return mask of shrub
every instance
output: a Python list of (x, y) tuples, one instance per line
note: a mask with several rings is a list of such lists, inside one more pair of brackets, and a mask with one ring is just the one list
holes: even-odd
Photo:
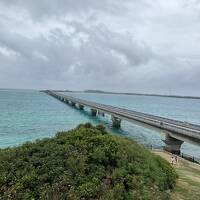
[(169, 199), (168, 191), (174, 188), (177, 176), (175, 172), (167, 162), (151, 153), (130, 139), (115, 136), (108, 134), (103, 126), (99, 125), (95, 127), (88, 123), (80, 125), (71, 131), (58, 133), (54, 138), (48, 139), (38, 140), (34, 143), (27, 143), (21, 146), (13, 148), (0, 149), (0, 199), (72, 199), (99, 199), (103, 200), (138, 199)]

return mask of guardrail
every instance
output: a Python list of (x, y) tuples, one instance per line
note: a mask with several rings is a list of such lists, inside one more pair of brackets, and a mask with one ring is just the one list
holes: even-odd
[(195, 163), (200, 164), (200, 158), (186, 154), (185, 153), (181, 153), (180, 157), (181, 157), (185, 159)]
[(150, 114), (142, 113), (126, 109), (108, 105), (97, 103), (81, 99), (69, 96), (55, 92), (49, 91), (47, 92), (56, 97), (66, 99), (70, 101), (72, 101), (76, 103), (91, 107), (92, 108), (103, 111), (106, 113), (113, 114), (117, 116), (125, 119), (129, 121), (131, 120), (135, 120), (162, 129), (176, 133), (189, 137), (200, 140), (200, 126), (198, 125), (184, 122), (166, 118), (162, 117), (155, 116)]
[[(87, 106), (93, 109), (110, 114), (117, 117), (117, 118), (124, 119), (128, 121), (136, 121), (153, 126), (158, 128), (176, 133), (194, 138), (199, 140), (200, 142), (200, 125), (197, 125), (184, 122), (166, 118), (155, 116), (150, 114), (142, 113), (139, 112), (117, 107), (98, 103), (85, 100), (69, 96), (55, 92), (49, 91), (45, 91), (49, 94), (62, 101), (69, 101), (80, 105), (81, 106)], [(181, 156), (182, 157), (193, 162), (200, 163), (200, 158), (188, 155), (189, 154), (182, 153)], [(154, 149), (154, 147), (150, 145), (150, 146), (145, 148), (151, 149)], [(164, 149), (164, 147), (162, 147), (158, 149)]]
[[(200, 157), (196, 157), (185, 153), (181, 153), (179, 156), (179, 157), (184, 158), (184, 159), (189, 161), (200, 165)], [(143, 147), (149, 150), (154, 151), (152, 150), (159, 151), (165, 152), (164, 147), (165, 146), (161, 146), (157, 147), (156, 145), (156, 147), (152, 145), (145, 144), (141, 146), (143, 146)]]

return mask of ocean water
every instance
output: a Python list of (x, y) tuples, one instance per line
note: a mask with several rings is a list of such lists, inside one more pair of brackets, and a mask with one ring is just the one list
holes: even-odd
[[(94, 124), (104, 124), (111, 133), (123, 135), (131, 138), (144, 145), (151, 145), (156, 148), (160, 148), (164, 145), (161, 139), (160, 134), (155, 131), (144, 128), (122, 120), (122, 127), (118, 130), (111, 127), (110, 115), (93, 117), (90, 114), (90, 110), (86, 108), (83, 112), (63, 103), (48, 95), (37, 91), (25, 90), (0, 90), (0, 148), (2, 148), (19, 145), (27, 141), (33, 141), (37, 139), (54, 136), (59, 131), (72, 129), (77, 126), (79, 123), (90, 122)], [(148, 96), (130, 95), (95, 94), (87, 93), (65, 93), (68, 95), (105, 104), (117, 106), (134, 110), (147, 113), (193, 123), (200, 124), (200, 100), (196, 99), (186, 99)], [(182, 152), (195, 156), (200, 157), (200, 147), (185, 143), (182, 146)]]

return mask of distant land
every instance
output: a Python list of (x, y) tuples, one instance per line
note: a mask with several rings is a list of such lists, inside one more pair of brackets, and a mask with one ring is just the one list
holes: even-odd
[[(200, 99), (200, 96), (188, 96), (176, 95), (172, 95), (156, 94), (140, 93), (124, 92), (115, 92), (100, 90), (91, 90), (93, 89), (75, 91), (76, 90), (67, 90), (55, 89), (53, 90), (52, 88), (53, 91), (58, 92), (64, 92), (81, 93), (79, 92), (87, 93), (91, 93), (108, 94), (113, 94), (130, 95), (147, 96), (164, 97), (179, 98), (196, 99)], [(38, 89), (24, 89), (8, 88), (0, 88), (0, 90), (35, 90), (35, 91)], [(46, 90), (40, 90), (42, 92)]]
[(132, 93), (126, 92), (128, 93), (118, 92), (114, 92), (99, 90), (86, 90), (82, 92), (89, 93), (95, 93), (110, 94), (116, 94), (131, 95), (136, 95), (145, 96), (149, 96), (164, 97), (178, 98), (182, 98), (195, 99), (200, 99), (200, 97), (196, 96), (188, 96), (172, 95), (168, 95), (156, 94), (152, 94), (136, 93)]

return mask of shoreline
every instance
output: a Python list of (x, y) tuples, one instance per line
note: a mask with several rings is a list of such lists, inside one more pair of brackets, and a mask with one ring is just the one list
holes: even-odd
[[(199, 199), (200, 191), (199, 192), (200, 184), (200, 165), (187, 160), (178, 156), (178, 161), (176, 165), (172, 165), (176, 171), (178, 175), (179, 176), (175, 187), (173, 191), (172, 190), (171, 198), (174, 200), (194, 200)], [(161, 150), (152, 150), (151, 152), (154, 154), (163, 158), (169, 162), (171, 161), (171, 153), (166, 152)]]
[[(100, 91), (90, 90), (86, 90), (81, 92), (87, 93), (91, 93), (106, 94), (114, 94), (125, 95), (146, 96), (161, 97), (176, 98), (192, 99), (200, 99), (200, 96), (188, 96), (176, 95), (172, 95), (156, 94), (151, 94), (141, 93), (137, 93), (121, 92), (114, 92)], [(77, 91), (73, 91), (71, 92), (75, 92)], [(78, 91), (76, 92), (80, 92), (82, 91)], [(63, 92), (65, 92), (64, 90)]]
[[(200, 98), (200, 96), (196, 96), (174, 95), (156, 94), (141, 93), (127, 92), (112, 92), (108, 91), (94, 90), (82, 90), (78, 91), (72, 90), (62, 90), (59, 89), (55, 90), (51, 90), (57, 92), (62, 92), (79, 93), (86, 93), (103, 94), (119, 95), (138, 96), (144, 96), (161, 97), (173, 98), (188, 99), (195, 99), (199, 100)], [(0, 88), (0, 91), (11, 90), (22, 90), (26, 91), (26, 90), (42, 92), (47, 90), (43, 89), (36, 89), (14, 88)]]

